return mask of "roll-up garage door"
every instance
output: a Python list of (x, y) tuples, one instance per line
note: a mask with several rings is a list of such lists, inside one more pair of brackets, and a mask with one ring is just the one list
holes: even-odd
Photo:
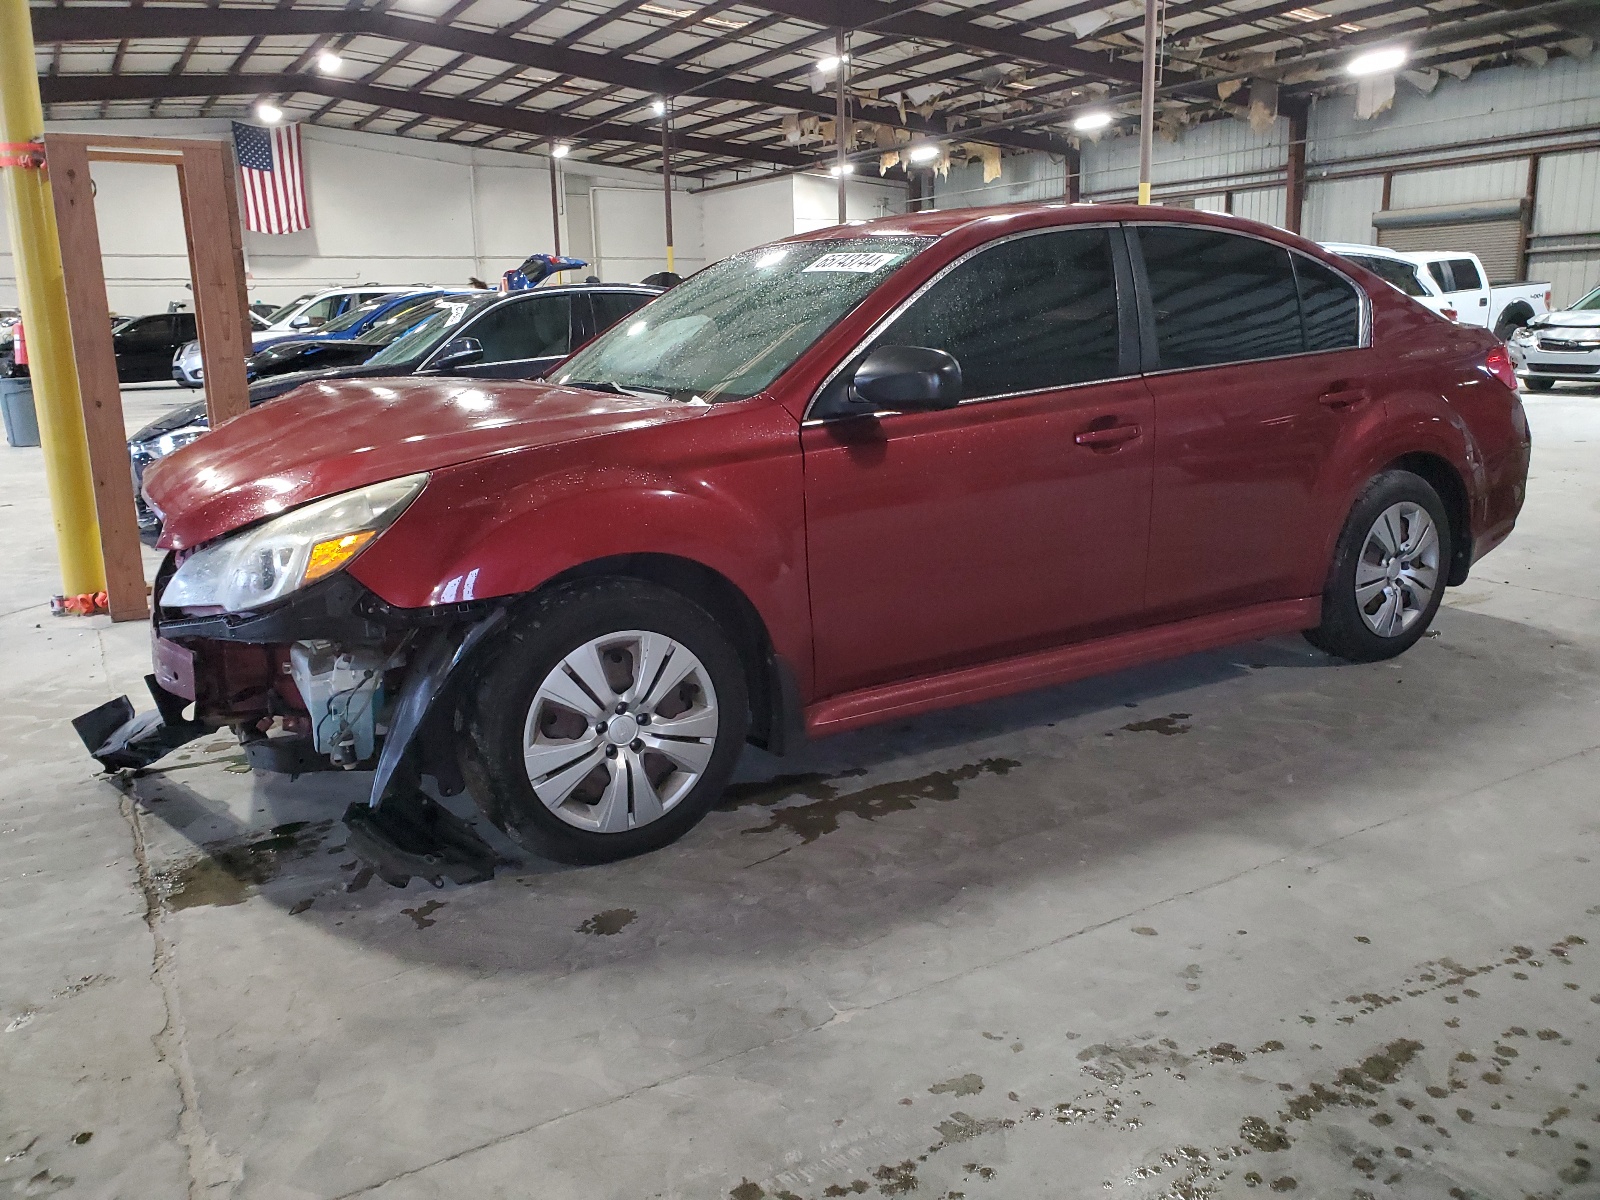
[(1482, 260), (1493, 285), (1518, 280), (1522, 272), (1526, 232), (1525, 200), (1519, 198), (1511, 200), (1385, 211), (1374, 214), (1373, 223), (1381, 246), (1408, 252), (1473, 252)]

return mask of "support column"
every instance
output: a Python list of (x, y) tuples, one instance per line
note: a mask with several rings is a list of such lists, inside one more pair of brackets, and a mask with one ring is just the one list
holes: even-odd
[(1157, 32), (1157, 0), (1145, 0), (1144, 13), (1144, 57), (1143, 61), (1140, 118), (1140, 166), (1138, 190), (1138, 204), (1145, 205), (1151, 204), (1151, 181), (1153, 138), (1153, 119), (1156, 82), (1158, 37)]
[(1064, 196), (1069, 203), (1079, 203), (1082, 198), (1082, 182), (1081, 149), (1075, 145), (1069, 145), (1065, 152), (1065, 181)]
[(675, 272), (673, 221), (672, 214), (672, 165), (670, 139), (672, 107), (670, 97), (663, 101), (662, 124), (662, 167), (666, 254), (666, 268), (668, 272)]
[(0, 0), (0, 144), (0, 174), (6, 194), (10, 234), (40, 433), (62, 576), (63, 593), (69, 596), (104, 591), (105, 582), (86, 429), (73, 351), (57, 227), (45, 171), (23, 164), (28, 144), (43, 134), (43, 115), (35, 62), (28, 0)]
[(1306, 146), (1308, 135), (1309, 101), (1296, 101), (1293, 105), (1285, 107), (1288, 123), (1289, 138), (1287, 152), (1286, 195), (1286, 214), (1285, 229), (1297, 234), (1303, 233), (1303, 225), (1306, 179)]
[(846, 95), (847, 51), (847, 38), (845, 29), (841, 28), (836, 31), (836, 136), (837, 218), (840, 225), (844, 224), (847, 218), (847, 100)]
[(555, 152), (555, 146), (552, 144), (552, 152), (549, 162), (553, 236), (553, 252), (557, 257), (561, 257), (561, 203), (560, 158)]

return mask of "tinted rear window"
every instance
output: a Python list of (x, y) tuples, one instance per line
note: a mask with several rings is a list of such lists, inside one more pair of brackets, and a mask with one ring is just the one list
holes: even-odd
[(1322, 351), (1356, 347), (1360, 338), (1360, 295), (1350, 282), (1323, 264), (1297, 252), (1292, 258), (1299, 288), (1306, 350)]
[(1304, 351), (1297, 284), (1287, 250), (1259, 239), (1203, 228), (1146, 226), (1137, 231), (1146, 267), (1162, 370), (1273, 358)]

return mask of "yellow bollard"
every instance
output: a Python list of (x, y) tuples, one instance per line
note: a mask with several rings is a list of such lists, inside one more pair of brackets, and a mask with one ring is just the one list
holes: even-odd
[[(57, 227), (45, 172), (30, 166), (0, 166), (7, 201), (9, 229), (29, 358), (29, 366), (66, 596), (102, 592), (106, 587), (85, 421), (73, 351)], [(15, 147), (38, 138), (44, 131), (28, 0), (0, 0), (0, 141)]]

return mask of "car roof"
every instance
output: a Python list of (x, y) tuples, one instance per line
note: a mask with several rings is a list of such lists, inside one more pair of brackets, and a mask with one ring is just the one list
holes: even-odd
[(1346, 256), (1356, 254), (1391, 260), (1417, 266), (1423, 266), (1441, 257), (1450, 257), (1437, 253), (1405, 252), (1374, 245), (1330, 242), (1320, 242), (1321, 246), (1332, 253)]
[[(1129, 221), (1166, 222), (1206, 225), (1218, 228), (1269, 232), (1281, 238), (1294, 239), (1297, 235), (1234, 215), (1158, 205), (1142, 206), (1130, 203), (1069, 202), (1064, 200), (928, 211), (849, 222), (791, 236), (780, 241), (793, 242), (901, 235), (943, 237), (982, 223), (1007, 223), (1030, 217), (1029, 227)], [(1042, 222), (1036, 219), (1046, 214), (1053, 218)]]

